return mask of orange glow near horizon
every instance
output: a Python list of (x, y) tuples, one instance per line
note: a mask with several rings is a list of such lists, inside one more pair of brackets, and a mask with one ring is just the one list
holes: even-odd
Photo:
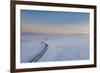
[(45, 26), (31, 25), (25, 25), (21, 27), (21, 32), (25, 32), (38, 33), (42, 33), (55, 34), (89, 34), (89, 28), (86, 26), (65, 26), (67, 27), (61, 26)]

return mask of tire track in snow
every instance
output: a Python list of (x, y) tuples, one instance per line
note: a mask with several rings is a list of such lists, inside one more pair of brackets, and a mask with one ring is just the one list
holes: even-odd
[(36, 62), (44, 55), (48, 48), (48, 44), (47, 44), (43, 42), (42, 42), (45, 46), (43, 50), (30, 61), (31, 62)]

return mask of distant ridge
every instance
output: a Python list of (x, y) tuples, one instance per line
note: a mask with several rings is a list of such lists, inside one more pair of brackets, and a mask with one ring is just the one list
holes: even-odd
[(42, 33), (37, 33), (25, 32), (21, 32), (22, 35), (46, 35)]
[(64, 34), (60, 34), (48, 33), (43, 33), (31, 32), (21, 32), (21, 35), (88, 35), (90, 34), (82, 33), (74, 33), (76, 34), (72, 33)]

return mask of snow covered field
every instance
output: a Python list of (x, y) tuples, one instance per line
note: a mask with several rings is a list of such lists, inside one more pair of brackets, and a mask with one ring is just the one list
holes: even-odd
[(48, 46), (47, 50), (44, 53), (38, 60), (37, 62), (42, 62), (57, 61), (61, 61), (76, 60), (85, 60), (89, 59), (89, 36), (85, 35), (31, 35), (25, 34), (23, 35), (22, 33), (21, 38), (21, 61), (22, 63), (25, 62), (23, 63), (27, 62), (31, 62), (33, 58), (34, 58), (44, 49), (45, 45), (42, 43), (40, 42), (43, 42), (47, 44)]

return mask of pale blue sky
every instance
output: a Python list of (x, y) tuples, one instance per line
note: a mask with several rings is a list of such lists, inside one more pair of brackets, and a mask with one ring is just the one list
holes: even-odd
[(45, 26), (45, 24), (48, 25), (58, 25), (56, 26), (61, 25), (69, 25), (70, 24), (74, 25), (77, 24), (75, 25), (83, 23), (88, 24), (89, 24), (89, 13), (85, 13), (73, 12), (63, 12), (49, 11), (45, 11), (31, 10), (21, 10), (21, 15), (22, 23), (33, 23), (34, 26), (34, 23), (44, 23)]
[(47, 11), (31, 10), (21, 10), (21, 20), (22, 32), (38, 32), (53, 33), (62, 33), (62, 32), (67, 34), (68, 33), (88, 33), (89, 31), (89, 15), (90, 17), (89, 13), (71, 12), (61, 12), (51, 11)]

